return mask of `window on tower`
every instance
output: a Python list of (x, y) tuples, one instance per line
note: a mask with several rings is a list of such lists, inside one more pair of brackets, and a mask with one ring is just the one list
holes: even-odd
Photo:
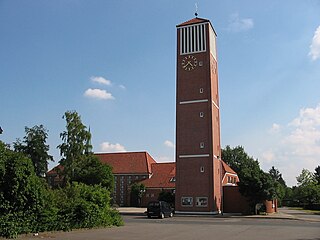
[(201, 142), (200, 144), (200, 148), (202, 148), (202, 150), (205, 146), (204, 142)]

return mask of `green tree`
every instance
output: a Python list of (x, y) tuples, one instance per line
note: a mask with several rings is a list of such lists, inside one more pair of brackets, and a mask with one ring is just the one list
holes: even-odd
[(87, 129), (87, 128), (82, 122), (80, 117), (77, 112), (73, 112), (67, 111), (64, 116), (66, 120), (66, 131), (62, 132), (60, 136), (64, 142), (58, 146), (62, 157), (60, 164), (64, 167), (63, 172), (66, 182), (70, 182), (75, 181), (84, 183), (90, 185), (94, 185), (99, 184), (111, 192), (113, 191), (114, 183), (114, 178), (112, 173), (112, 169), (109, 165), (101, 163), (98, 158), (94, 156), (93, 152), (91, 151), (92, 147), (90, 143), (91, 141), (91, 133)]
[(76, 111), (67, 111), (63, 117), (66, 121), (66, 131), (61, 132), (60, 136), (63, 142), (62, 144), (58, 145), (58, 147), (60, 150), (60, 154), (62, 158), (59, 163), (64, 167), (63, 173), (66, 181), (72, 181), (74, 176), (74, 172), (77, 162), (83, 160), (84, 157), (90, 155), (92, 147), (90, 143), (91, 137), (91, 133), (88, 131), (86, 126), (82, 123), (81, 118)]
[(27, 158), (24, 154), (10, 150), (8, 146), (0, 141), (0, 237), (15, 237), (19, 234), (26, 233), (43, 231), (64, 230), (70, 230), (76, 228), (89, 228), (101, 226), (116, 225), (118, 226), (123, 224), (122, 220), (118, 212), (110, 207), (110, 192), (99, 185), (90, 186), (82, 183), (78, 183), (66, 184), (65, 188), (54, 189), (49, 189), (42, 178), (36, 176), (31, 159)]
[(303, 169), (301, 173), (298, 177), (296, 177), (298, 184), (298, 186), (308, 185), (316, 182), (315, 175), (313, 173), (306, 169)]
[(276, 197), (276, 191), (274, 181), (270, 174), (266, 173), (260, 169), (259, 162), (247, 154), (242, 146), (238, 146), (232, 149), (230, 146), (226, 146), (226, 148), (222, 150), (222, 158), (230, 167), (236, 171), (239, 177), (240, 182), (238, 184), (240, 193), (244, 196), (248, 198), (251, 204), (252, 210), (254, 210), (255, 205), (260, 202), (264, 200), (270, 200)]
[(314, 174), (315, 178), (319, 185), (320, 185), (320, 165), (315, 168), (315, 173)]
[(142, 198), (145, 193), (146, 189), (144, 185), (145, 184), (139, 183), (133, 183), (131, 186), (131, 205), (134, 206), (139, 207), (141, 206), (141, 202)]
[(298, 183), (298, 187), (295, 188), (293, 194), (295, 199), (299, 200), (300, 205), (304, 206), (306, 208), (312, 208), (314, 204), (319, 203), (320, 201), (320, 186), (316, 178), (316, 174), (314, 174), (308, 170), (307, 169), (303, 169), (301, 173), (297, 178)]
[(278, 169), (276, 169), (273, 165), (272, 167), (269, 171), (269, 173), (273, 179), (279, 183), (283, 186), (287, 186), (283, 178), (282, 179), (282, 175)]
[(175, 202), (175, 194), (171, 192), (162, 190), (159, 195), (158, 200), (160, 201), (164, 201), (168, 203), (173, 207)]
[(48, 132), (43, 125), (35, 126), (31, 128), (25, 127), (26, 136), (24, 137), (22, 143), (19, 138), (14, 144), (15, 151), (24, 153), (28, 157), (32, 160), (35, 171), (37, 175), (43, 177), (48, 170), (48, 161), (53, 161), (53, 157), (48, 154), (49, 147), (46, 143), (48, 136)]
[(112, 167), (109, 165), (101, 163), (99, 159), (95, 156), (93, 154), (89, 154), (84, 158), (80, 158), (74, 165), (74, 175), (73, 180), (75, 181), (84, 183), (88, 185), (95, 185), (99, 184), (104, 187), (110, 192), (112, 192), (114, 187), (114, 177), (112, 173)]
[(44, 208), (45, 204), (45, 191), (46, 191), (43, 179), (36, 176), (32, 162), (32, 161), (23, 154), (11, 151), (4, 143), (0, 142), (0, 224), (0, 235), (8, 237), (16, 236), (19, 233), (27, 233), (33, 231), (37, 231), (37, 223), (39, 219), (39, 215)]
[(274, 185), (276, 193), (276, 196), (279, 201), (280, 206), (282, 202), (282, 201), (286, 194), (286, 189), (287, 187), (285, 182), (283, 178), (282, 179), (282, 175), (279, 170), (272, 166), (272, 167), (269, 171), (270, 176), (271, 176), (274, 181)]

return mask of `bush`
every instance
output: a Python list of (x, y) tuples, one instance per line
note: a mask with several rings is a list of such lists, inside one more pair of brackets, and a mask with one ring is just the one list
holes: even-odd
[(33, 165), (30, 159), (18, 153), (12, 151), (0, 141), (0, 237), (15, 237), (19, 234), (35, 232), (61, 230), (67, 231), (77, 228), (88, 228), (108, 226), (114, 225), (119, 226), (123, 224), (122, 220), (118, 212), (110, 207), (110, 194), (108, 190), (99, 185), (89, 186), (82, 183), (75, 183), (67, 185), (65, 188), (53, 190), (48, 188), (44, 180), (36, 176)]
[[(119, 215), (117, 211), (113, 210), (110, 206), (110, 194), (107, 190), (103, 188), (98, 185), (93, 186), (89, 186), (82, 183), (74, 183), (65, 188), (56, 190), (55, 191), (58, 196), (56, 200), (60, 201), (56, 203), (60, 209), (58, 214), (64, 217), (66, 225), (63, 227), (67, 229), (80, 228), (89, 228), (101, 226), (109, 226), (114, 225), (119, 226), (123, 224), (122, 220)], [(66, 201), (61, 201), (63, 198)]]

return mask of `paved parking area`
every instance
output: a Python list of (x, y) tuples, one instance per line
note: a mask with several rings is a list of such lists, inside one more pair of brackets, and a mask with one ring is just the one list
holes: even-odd
[(282, 240), (320, 240), (320, 222), (295, 220), (291, 219), (259, 218), (227, 217), (220, 218), (209, 216), (199, 216), (195, 217), (181, 216), (177, 216), (172, 218), (158, 219), (149, 219), (142, 214), (122, 215), (126, 226), (101, 229), (77, 230), (70, 232), (40, 233), (38, 237), (28, 236), (23, 237), (20, 239), (56, 239), (83, 240), (87, 239), (94, 240), (120, 240), (128, 239), (133, 240), (168, 239), (178, 240), (209, 239), (238, 240), (268, 240), (273, 239)]

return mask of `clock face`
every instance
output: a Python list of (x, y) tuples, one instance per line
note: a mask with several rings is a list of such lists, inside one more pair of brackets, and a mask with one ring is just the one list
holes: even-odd
[(181, 64), (183, 69), (187, 71), (190, 71), (194, 69), (197, 65), (197, 60), (194, 56), (190, 55), (189, 55), (185, 57), (184, 57)]

